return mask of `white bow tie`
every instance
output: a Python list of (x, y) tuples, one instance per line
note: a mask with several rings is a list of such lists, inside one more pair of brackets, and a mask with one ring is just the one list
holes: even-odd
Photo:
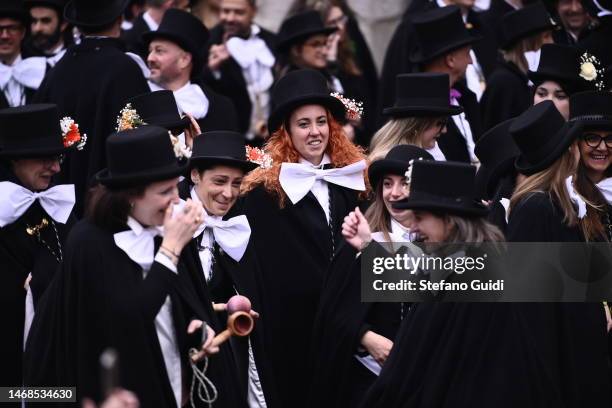
[[(197, 119), (201, 119), (205, 117), (208, 112), (209, 106), (209, 101), (200, 86), (190, 83), (177, 90), (173, 91), (180, 114), (189, 113)], [(160, 90), (165, 90), (157, 84), (149, 80), (148, 84), (152, 92), (158, 91)]]
[(154, 260), (155, 254), (154, 255), (155, 248), (154, 237), (163, 235), (162, 229), (158, 227), (153, 227), (145, 228), (132, 218), (128, 216), (128, 222), (129, 230), (114, 234), (113, 237), (116, 245), (126, 253), (128, 257), (142, 267), (145, 272), (149, 271)]
[(206, 228), (211, 228), (215, 240), (224, 251), (233, 259), (239, 263), (246, 250), (250, 238), (251, 230), (246, 216), (242, 215), (231, 218), (228, 220), (223, 220), (219, 217), (215, 217), (204, 215), (202, 222), (194, 234), (194, 238), (199, 236)]
[(612, 205), (612, 176), (611, 178), (607, 178), (596, 184), (597, 187), (603, 195), (606, 200), (608, 204)]
[(5, 181), (0, 183), (0, 196), (3, 198), (0, 201), (0, 227), (13, 223), (26, 212), (29, 207), (37, 200), (50, 217), (60, 223), (64, 224), (67, 220), (75, 203), (75, 194), (74, 185), (59, 185), (41, 192), (33, 192), (15, 183)]
[(243, 39), (238, 37), (232, 37), (227, 41), (226, 46), (229, 53), (243, 69), (251, 66), (252, 64), (257, 63), (261, 64), (263, 67), (272, 68), (275, 62), (275, 58), (268, 48), (264, 40), (258, 37), (251, 37), (247, 39)]
[(11, 79), (13, 79), (20, 84), (25, 87), (33, 89), (38, 89), (44, 78), (46, 72), (47, 62), (45, 57), (30, 57), (22, 60), (12, 66), (8, 66), (0, 63), (0, 88), (5, 89)]
[(299, 202), (312, 188), (316, 180), (321, 180), (344, 187), (355, 190), (364, 191), (365, 187), (363, 171), (366, 167), (366, 160), (361, 160), (345, 167), (325, 170), (314, 168), (305, 164), (299, 163), (282, 163), (279, 177), (279, 181), (283, 189), (293, 204)]
[(573, 176), (568, 176), (565, 181), (566, 188), (569, 194), (570, 200), (577, 206), (578, 210), (578, 218), (581, 219), (585, 217), (587, 212), (586, 204), (584, 200), (578, 195), (574, 189), (573, 182)]

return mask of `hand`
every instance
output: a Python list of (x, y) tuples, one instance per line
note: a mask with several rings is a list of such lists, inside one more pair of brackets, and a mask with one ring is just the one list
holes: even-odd
[(350, 213), (344, 218), (344, 222), (342, 226), (342, 234), (349, 244), (359, 251), (363, 250), (371, 241), (371, 231), (368, 223), (358, 207), (356, 207), (354, 211)]
[(185, 138), (185, 145), (191, 149), (193, 148), (193, 143), (194, 139), (202, 133), (199, 125), (195, 118), (189, 113), (185, 113), (185, 116), (189, 118), (190, 122), (190, 126), (184, 130)]
[(211, 71), (218, 71), (223, 63), (231, 57), (225, 45), (221, 44), (219, 45), (212, 45), (209, 51), (208, 66)]
[(195, 232), (202, 222), (203, 208), (201, 203), (187, 199), (184, 208), (173, 215), (173, 204), (166, 209), (164, 220), (164, 237), (162, 242), (162, 246), (170, 250), (175, 254), (179, 254), (187, 243), (192, 239)]
[[(135, 394), (129, 391), (121, 389), (117, 389), (111, 393), (102, 404), (99, 408), (139, 408), (139, 403), (138, 399)], [(94, 402), (88, 399), (83, 399), (83, 408), (97, 408)]]
[(361, 344), (368, 352), (378, 363), (382, 367), (388, 357), (392, 347), (393, 347), (393, 342), (385, 337), (377, 334), (372, 331), (367, 331), (363, 336), (361, 340)]
[[(201, 360), (205, 357), (219, 352), (219, 346), (213, 346), (212, 343), (215, 336), (214, 330), (208, 325), (206, 325), (207, 334), (206, 339), (201, 345), (200, 350), (192, 358), (193, 362), (197, 362)], [(188, 334), (192, 334), (203, 326), (204, 323), (200, 320), (192, 320), (189, 325), (187, 330)]]

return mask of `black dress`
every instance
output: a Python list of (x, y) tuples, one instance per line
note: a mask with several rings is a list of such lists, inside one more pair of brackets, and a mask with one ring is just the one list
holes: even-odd
[[(199, 345), (199, 337), (187, 335), (187, 326), (192, 319), (207, 321), (218, 334), (224, 327), (216, 319), (202, 274), (195, 245), (191, 244), (183, 248), (177, 274), (155, 261), (144, 279), (141, 267), (114, 243), (113, 233), (83, 220), (74, 227), (68, 239), (63, 267), (41, 301), (45, 305), (44, 313), (36, 314), (27, 345), (25, 363), (25, 383), (29, 385), (53, 385), (70, 384), (76, 386), (79, 399), (85, 396), (100, 400), (102, 396), (99, 362), (100, 354), (110, 346), (119, 353), (119, 386), (132, 391), (138, 396), (141, 406), (176, 407), (176, 401), (168, 377), (155, 326), (156, 316), (168, 296), (172, 302), (171, 313), (181, 364), (183, 380), (183, 393), (188, 392), (192, 376), (188, 360), (188, 349)], [(210, 357), (207, 375), (214, 383), (220, 394), (215, 406), (243, 407), (247, 405), (234, 390), (238, 388), (231, 352), (228, 345), (222, 345), (220, 353)]]

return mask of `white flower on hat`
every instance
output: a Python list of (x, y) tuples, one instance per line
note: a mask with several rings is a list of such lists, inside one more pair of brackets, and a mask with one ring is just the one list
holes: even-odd
[(580, 74), (579, 75), (584, 79), (588, 81), (592, 81), (596, 79), (597, 79), (598, 73), (597, 75), (597, 70), (593, 63), (589, 62), (584, 62), (586, 63), (581, 64), (580, 70)]
[(601, 64), (597, 58), (586, 52), (581, 55), (580, 60), (580, 69), (579, 76), (585, 80), (589, 82), (597, 81), (594, 86), (599, 90), (605, 90), (605, 84), (603, 79), (604, 75), (604, 69), (601, 68)]

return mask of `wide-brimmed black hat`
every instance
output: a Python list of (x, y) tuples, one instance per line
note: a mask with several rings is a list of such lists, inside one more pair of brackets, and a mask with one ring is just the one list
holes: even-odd
[(171, 130), (188, 128), (190, 121), (188, 117), (181, 118), (173, 92), (168, 90), (161, 90), (147, 93), (136, 96), (128, 100), (132, 107), (146, 124), (159, 126)]
[(148, 44), (153, 40), (157, 38), (165, 39), (173, 42), (192, 55), (193, 67), (193, 74), (199, 73), (203, 66), (203, 61), (209, 36), (208, 30), (200, 20), (192, 14), (182, 10), (172, 8), (166, 11), (160, 24), (157, 30), (144, 33), (142, 36), (143, 41)]
[(346, 114), (345, 107), (341, 101), (331, 95), (326, 79), (321, 73), (311, 69), (302, 69), (289, 72), (276, 83), (271, 92), (271, 112), (268, 121), (268, 127), (270, 134), (274, 133), (281, 125), (288, 115), (301, 106), (312, 104), (321, 105), (327, 108), (335, 118), (337, 120), (343, 122)]
[(122, 15), (130, 0), (70, 0), (66, 5), (64, 9), (64, 18), (69, 22), (77, 26), (86, 27), (98, 27), (113, 23), (118, 18)]
[(177, 159), (167, 130), (161, 127), (151, 125), (147, 125), (132, 129), (113, 133), (106, 141), (106, 154), (108, 167), (99, 172), (96, 176), (96, 180), (109, 188), (119, 188), (145, 184), (170, 179), (178, 176), (184, 172), (188, 165), (187, 160)]
[(30, 19), (30, 15), (27, 9), (24, 5), (23, 0), (2, 0), (0, 3), (0, 17), (5, 18), (12, 18), (21, 21), (25, 25), (29, 24)]
[(209, 131), (195, 138), (189, 168), (196, 168), (203, 165), (225, 165), (240, 168), (246, 172), (248, 172), (260, 166), (259, 165), (246, 159), (246, 150), (244, 136), (239, 133), (231, 131)]
[(29, 8), (41, 6), (42, 7), (46, 7), (51, 8), (59, 12), (61, 17), (63, 15), (63, 11), (68, 0), (25, 0), (24, 5)]
[(438, 73), (417, 73), (413, 74), (401, 74), (396, 77), (395, 100), (394, 106), (383, 109), (383, 114), (395, 117), (423, 117), (448, 116), (460, 114), (463, 110), (460, 106), (451, 105), (450, 100), (450, 80), (448, 74)]
[(414, 161), (411, 168), (409, 196), (404, 200), (395, 203), (393, 207), (397, 209), (428, 210), (466, 216), (485, 216), (489, 210), (476, 197), (474, 183), (476, 168), (470, 164), (455, 162), (431, 161)]
[(593, 128), (612, 129), (612, 93), (605, 91), (590, 91), (575, 94), (570, 97), (570, 122), (578, 122), (585, 128)]
[(581, 132), (582, 128), (578, 123), (566, 122), (552, 101), (547, 100), (533, 106), (516, 118), (510, 127), (509, 131), (522, 154), (515, 161), (515, 168), (520, 172), (526, 175), (531, 175), (547, 168), (563, 154)]
[(409, 58), (412, 63), (423, 63), (462, 47), (472, 44), (482, 38), (471, 34), (467, 28), (462, 18), (460, 9), (456, 6), (449, 6), (438, 8), (417, 14), (411, 19), (414, 26), (415, 40), (415, 47), (410, 51)]
[(277, 39), (276, 48), (276, 52), (283, 52), (287, 50), (294, 44), (299, 44), (308, 38), (315, 35), (321, 34), (328, 35), (337, 30), (337, 27), (326, 27), (320, 14), (316, 11), (307, 11), (292, 16), (284, 20), (280, 28)]
[(502, 35), (502, 39), (501, 48), (506, 49), (510, 49), (520, 40), (528, 37), (539, 32), (556, 29), (558, 27), (547, 10), (544, 4), (538, 1), (522, 8), (511, 12), (504, 15), (501, 25)]
[(28, 105), (0, 110), (0, 157), (42, 157), (60, 154), (75, 147), (75, 145), (68, 147), (64, 146), (60, 122), (60, 116), (57, 106), (53, 104), (30, 104)]
[(580, 66), (580, 52), (576, 47), (556, 44), (544, 44), (541, 49), (541, 54), (537, 71), (528, 71), (528, 77), (534, 84), (538, 85), (546, 81), (553, 81), (558, 82), (566, 93), (570, 94), (588, 88), (587, 83), (579, 76)]
[(376, 160), (368, 167), (368, 174), (369, 180), (375, 191), (381, 179), (387, 174), (404, 175), (408, 168), (411, 161), (422, 160), (434, 160), (433, 156), (423, 149), (413, 145), (399, 145), (392, 148), (383, 159)]
[(509, 119), (495, 126), (482, 135), (476, 144), (475, 149), (475, 154), (478, 158), (481, 164), (476, 175), (476, 182), (477, 186), (482, 187), (488, 198), (492, 197), (501, 177), (514, 169), (514, 163), (520, 152), (508, 130), (515, 119)]

